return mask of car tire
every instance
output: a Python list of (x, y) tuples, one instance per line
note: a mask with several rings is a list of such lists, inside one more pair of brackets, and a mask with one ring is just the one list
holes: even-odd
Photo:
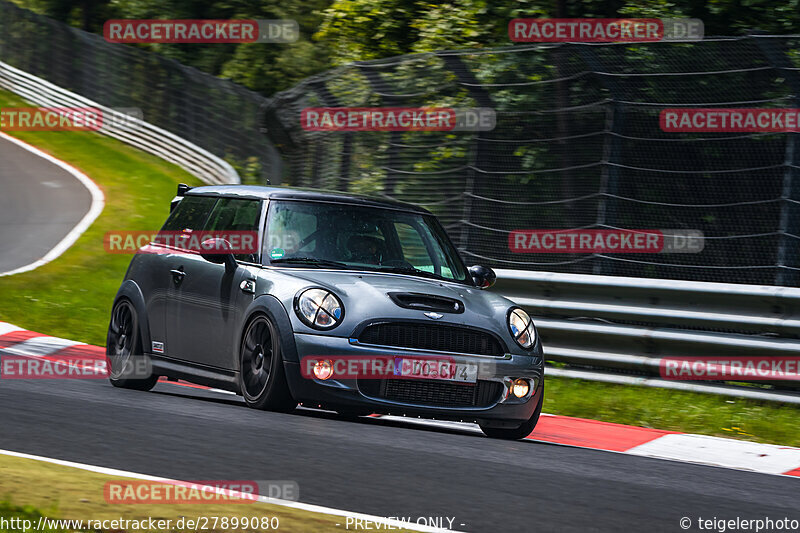
[(539, 419), (542, 409), (544, 394), (544, 385), (542, 382), (539, 402), (535, 410), (531, 417), (516, 428), (502, 428), (488, 427), (480, 425), (481, 430), (487, 437), (508, 440), (518, 440), (523, 439), (532, 433)]
[(290, 392), (284, 368), (281, 346), (277, 329), (272, 321), (265, 315), (257, 315), (248, 324), (242, 337), (239, 360), (240, 364), (239, 381), (240, 391), (248, 407), (263, 410), (286, 412), (293, 410), (297, 404)]
[[(154, 387), (160, 376), (152, 374), (149, 359), (142, 352), (141, 333), (138, 315), (132, 303), (126, 299), (120, 299), (115, 304), (112, 310), (107, 336), (106, 351), (106, 361), (109, 380), (112, 385), (119, 388), (148, 391)], [(146, 375), (142, 378), (143, 370)]]

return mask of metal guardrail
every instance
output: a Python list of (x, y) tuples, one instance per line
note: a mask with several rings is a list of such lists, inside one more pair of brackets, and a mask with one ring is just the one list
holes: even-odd
[(208, 184), (233, 184), (240, 183), (240, 179), (236, 171), (229, 163), (198, 146), (167, 131), (134, 117), (120, 113), (55, 85), (0, 61), (0, 87), (19, 95), (34, 104), (46, 107), (72, 107), (95, 108), (101, 110), (104, 115), (104, 124), (98, 132), (112, 137), (178, 165)]
[(509, 270), (496, 270), (498, 279), (494, 289), (526, 309), (533, 316), (543, 342), (546, 360), (563, 364), (547, 368), (549, 375), (693, 391), (800, 404), (800, 385), (796, 382), (724, 383), (668, 380), (660, 378), (660, 365), (664, 357), (709, 356), (730, 359), (740, 357), (800, 355), (800, 289), (774, 286), (763, 286)]

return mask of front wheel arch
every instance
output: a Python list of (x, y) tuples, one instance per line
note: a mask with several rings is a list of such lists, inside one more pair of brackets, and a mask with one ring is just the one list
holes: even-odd
[(139, 320), (139, 324), (141, 347), (144, 352), (149, 352), (152, 347), (148, 315), (143, 294), (137, 283), (132, 280), (126, 280), (121, 285), (115, 297), (111, 307), (112, 311), (121, 299), (126, 299), (133, 305)]
[(299, 357), (294, 337), (294, 332), (289, 315), (280, 300), (273, 295), (265, 294), (255, 298), (245, 311), (240, 325), (236, 348), (236, 369), (237, 373), (241, 372), (239, 355), (241, 352), (243, 337), (248, 324), (259, 314), (264, 315), (272, 321), (278, 333), (284, 363), (283, 370), (292, 394), (297, 398), (298, 392), (291, 368), (299, 368)]
[[(145, 391), (151, 390), (158, 381), (159, 376), (153, 373), (149, 358), (141, 348), (141, 324), (137, 314), (139, 314), (131, 300), (123, 296), (116, 300), (112, 309), (110, 322), (106, 338), (106, 366), (110, 383), (115, 387)], [(123, 370), (119, 370), (119, 361), (117, 361), (118, 374), (115, 375), (115, 365), (112, 360), (112, 350), (115, 354), (113, 357), (124, 357)]]
[[(247, 320), (239, 342), (239, 366), (238, 379), (239, 391), (248, 407), (279, 412), (288, 412), (294, 409), (297, 403), (288, 384), (279, 331), (273, 320), (264, 312), (256, 312)], [(248, 390), (248, 373), (258, 384), (260, 375), (264, 376), (262, 385), (256, 390)], [(271, 346), (268, 351), (264, 349), (267, 345)], [(267, 338), (269, 343), (262, 342)], [(251, 343), (246, 343), (249, 338)]]
[[(278, 333), (284, 360), (290, 363), (300, 363), (294, 337), (294, 333), (288, 313), (281, 302), (275, 297), (271, 295), (260, 295), (250, 304), (243, 315), (243, 319), (239, 329), (240, 333), (236, 349), (239, 354), (241, 349), (243, 338), (247, 327), (258, 314), (262, 314), (271, 320)], [(237, 367), (237, 371), (242, 370)]]

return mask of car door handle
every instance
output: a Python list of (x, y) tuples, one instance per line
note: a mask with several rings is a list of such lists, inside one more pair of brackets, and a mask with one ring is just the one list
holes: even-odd
[(171, 269), (170, 272), (174, 278), (178, 280), (182, 280), (185, 276), (185, 272), (179, 269)]

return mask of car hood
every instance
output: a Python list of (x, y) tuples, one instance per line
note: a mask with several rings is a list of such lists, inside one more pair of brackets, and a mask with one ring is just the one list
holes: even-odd
[[(289, 292), (285, 293), (287, 311), (292, 309), (292, 301), (296, 293), (306, 287), (322, 287), (335, 293), (345, 305), (345, 316), (342, 325), (328, 333), (340, 336), (350, 335), (359, 324), (371, 319), (430, 320), (422, 310), (403, 308), (394, 303), (387, 294), (393, 292), (419, 293), (446, 297), (461, 301), (465, 308), (464, 313), (446, 313), (436, 322), (464, 325), (491, 330), (506, 338), (506, 315), (513, 302), (499, 295), (459, 283), (423, 278), (404, 274), (300, 269), (281, 269), (281, 273), (295, 282), (282, 284)], [(293, 323), (306, 333), (320, 333), (306, 327), (293, 317)]]

